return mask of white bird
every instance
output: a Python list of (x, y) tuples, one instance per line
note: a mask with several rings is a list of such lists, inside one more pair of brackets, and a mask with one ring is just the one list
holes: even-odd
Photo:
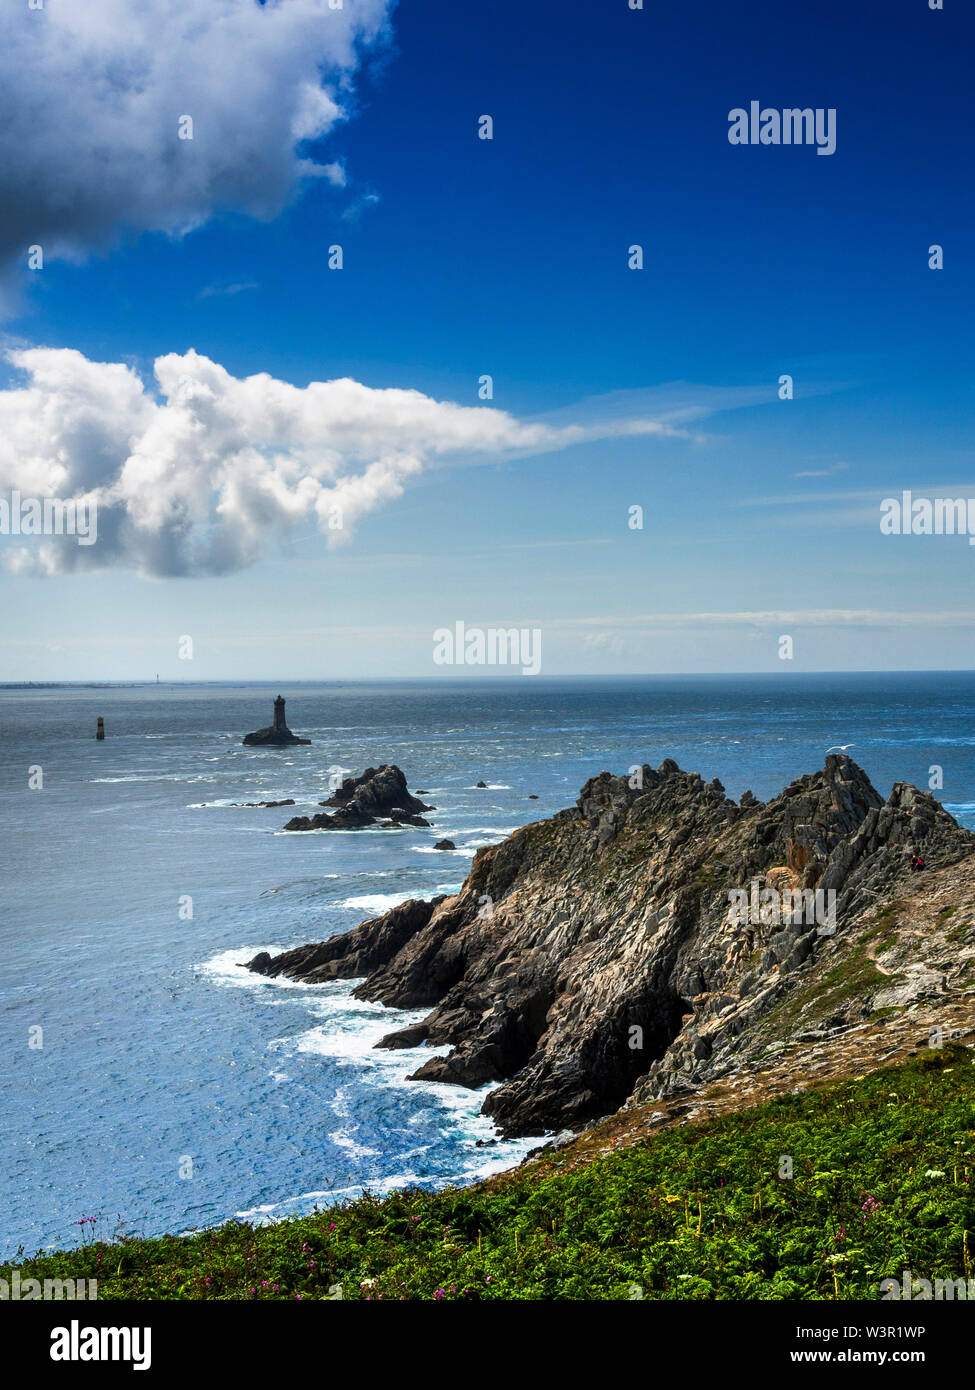
[(845, 751), (850, 748), (856, 746), (853, 742), (846, 745), (837, 745), (826, 750), (827, 754), (837, 751)]

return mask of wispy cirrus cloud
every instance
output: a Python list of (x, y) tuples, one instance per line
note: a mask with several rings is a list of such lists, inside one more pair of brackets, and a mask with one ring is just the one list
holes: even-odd
[(803, 627), (830, 628), (907, 628), (914, 627), (975, 628), (975, 610), (965, 609), (928, 610), (838, 609), (712, 611), (611, 616), (604, 615), (572, 619), (554, 619), (547, 626), (554, 629), (577, 630), (596, 629), (600, 631), (702, 628), (722, 629), (726, 628), (799, 629)]
[(261, 288), (259, 283), (254, 281), (223, 284), (214, 284), (206, 286), (199, 294), (197, 298), (204, 299), (214, 297), (233, 297), (239, 294)]
[(822, 469), (805, 470), (794, 473), (792, 477), (796, 479), (819, 478), (831, 477), (848, 470), (849, 466), (846, 462), (838, 462), (830, 466)]

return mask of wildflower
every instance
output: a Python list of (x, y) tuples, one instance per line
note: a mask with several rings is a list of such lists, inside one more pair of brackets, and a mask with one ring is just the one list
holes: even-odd
[(927, 1178), (941, 1178), (945, 1176), (945, 1172), (937, 1169), (927, 1169), (924, 1175)]

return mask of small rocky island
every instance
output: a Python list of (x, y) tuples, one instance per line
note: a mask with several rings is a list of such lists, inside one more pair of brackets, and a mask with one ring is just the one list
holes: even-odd
[(306, 831), (322, 829), (356, 829), (378, 824), (390, 828), (407, 825), (426, 828), (431, 824), (419, 813), (436, 809), (410, 794), (405, 775), (397, 765), (382, 764), (378, 769), (369, 767), (360, 777), (346, 778), (330, 798), (318, 804), (338, 808), (332, 815), (324, 812), (309, 816), (296, 816), (284, 826), (285, 831)]
[(300, 745), (309, 745), (311, 740), (298, 737), (287, 727), (285, 715), (285, 699), (280, 695), (274, 700), (274, 715), (272, 725), (248, 734), (243, 738), (243, 744), (250, 746), (265, 746), (276, 747)]

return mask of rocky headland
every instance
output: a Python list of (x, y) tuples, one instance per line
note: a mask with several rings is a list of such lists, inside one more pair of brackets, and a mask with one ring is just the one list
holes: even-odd
[[(693, 1108), (695, 1097), (749, 1088), (749, 1079), (773, 1066), (802, 1085), (804, 1067), (829, 1069), (873, 1038), (876, 1066), (885, 1034), (924, 1046), (931, 1028), (963, 1034), (975, 1015), (975, 836), (958, 825), (929, 792), (898, 782), (885, 801), (850, 757), (830, 755), (822, 771), (799, 778), (766, 804), (746, 792), (738, 803), (669, 759), (630, 778), (603, 773), (586, 784), (574, 806), (479, 851), (458, 895), (405, 903), (341, 936), (250, 962), (257, 972), (311, 982), (362, 977), (355, 995), (396, 1007), (430, 1009), (422, 1023), (390, 1033), (379, 1047), (452, 1044), (449, 1055), (430, 1057), (413, 1076), (476, 1087), (496, 1081), (483, 1106), (507, 1135), (576, 1129), (615, 1112), (618, 1127), (629, 1113), (666, 1119)], [(355, 806), (359, 793), (354, 786), (340, 805)], [(911, 870), (919, 852), (926, 868)]]

